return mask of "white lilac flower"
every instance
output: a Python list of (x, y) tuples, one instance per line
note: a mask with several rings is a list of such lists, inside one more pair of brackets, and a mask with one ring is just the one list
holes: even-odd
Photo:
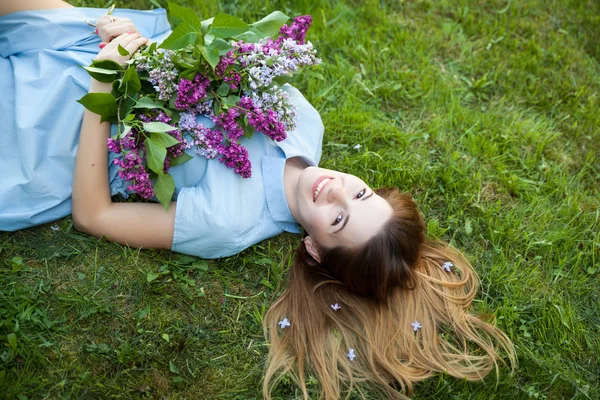
[(341, 305), (340, 307), (338, 303), (334, 303), (336, 304), (332, 304), (331, 307), (334, 311), (336, 311), (340, 309), (341, 309)]
[(352, 362), (356, 357), (355, 350), (352, 348), (350, 348), (348, 354), (347, 352), (347, 356)]
[(279, 321), (278, 324), (280, 325), (281, 329), (284, 329), (285, 327), (292, 326), (287, 318), (283, 318), (283, 320)]
[(363, 146), (360, 144), (356, 144), (353, 148), (357, 150), (361, 150), (359, 149)]
[(446, 272), (450, 272), (451, 271), (451, 267), (452, 267), (455, 265), (451, 262), (446, 262), (441, 266)]
[(49, 227), (54, 231), (60, 231), (60, 229), (57, 225), (53, 225)]
[(419, 321), (415, 321), (410, 325), (414, 328), (413, 329), (415, 332), (422, 328), (422, 326)]

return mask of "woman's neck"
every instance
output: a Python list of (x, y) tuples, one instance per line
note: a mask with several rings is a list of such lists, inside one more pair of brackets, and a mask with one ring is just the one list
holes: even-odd
[(298, 221), (297, 214), (296, 195), (298, 180), (303, 171), (309, 165), (300, 157), (293, 157), (286, 160), (284, 171), (284, 192), (288, 206), (295, 220)]

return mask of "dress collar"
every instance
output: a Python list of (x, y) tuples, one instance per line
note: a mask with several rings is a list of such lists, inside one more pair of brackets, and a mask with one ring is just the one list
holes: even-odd
[(285, 196), (283, 182), (284, 170), (286, 159), (285, 157), (262, 156), (262, 172), (265, 195), (269, 212), (274, 223), (282, 230), (293, 233), (301, 233), (300, 226), (294, 219), (290, 210)]

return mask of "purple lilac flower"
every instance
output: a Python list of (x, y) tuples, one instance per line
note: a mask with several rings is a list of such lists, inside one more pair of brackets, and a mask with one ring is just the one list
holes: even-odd
[(233, 143), (219, 145), (217, 149), (222, 156), (218, 159), (229, 168), (232, 168), (238, 174), (244, 178), (251, 178), (251, 163), (248, 156), (248, 152), (246, 148), (238, 143), (232, 142)]
[(283, 124), (285, 131), (289, 132), (295, 130), (297, 126), (296, 122), (297, 116), (297, 107), (290, 101), (288, 93), (276, 86), (264, 91), (258, 92), (249, 91), (246, 95), (250, 97), (255, 105), (264, 111), (265, 110), (271, 110), (277, 114), (277, 119)]
[(256, 129), (275, 141), (283, 141), (287, 136), (284, 125), (278, 120), (277, 115), (274, 111), (269, 109), (263, 110), (259, 107), (255, 105), (251, 98), (245, 96), (240, 99), (237, 105), (244, 110), (249, 124)]
[(131, 183), (127, 189), (138, 194), (145, 199), (151, 199), (154, 195), (154, 193), (148, 173), (144, 167), (145, 148), (142, 143), (138, 148), (137, 141), (138, 132), (133, 128), (122, 140), (109, 138), (107, 142), (109, 150), (118, 154), (121, 157), (113, 159), (113, 163), (119, 166), (118, 176), (122, 179)]
[(222, 128), (227, 134), (228, 140), (235, 142), (245, 133), (243, 129), (236, 120), (240, 115), (240, 113), (237, 108), (231, 106), (227, 111), (222, 113), (218, 116), (212, 119), (215, 125)]
[(303, 16), (299, 16), (295, 18), (291, 26), (289, 26), (284, 24), (280, 29), (280, 33), (281, 37), (286, 38), (292, 39), (296, 41), (300, 44), (304, 44), (307, 31), (312, 23), (312, 17), (309, 15), (305, 15)]
[(230, 67), (234, 65), (236, 61), (234, 53), (234, 50), (230, 50), (225, 56), (221, 57), (219, 62), (215, 68), (215, 74), (225, 82), (230, 84), (230, 90), (236, 90), (241, 82), (241, 75), (231, 68)]
[(192, 81), (181, 77), (178, 87), (178, 93), (175, 102), (175, 107), (180, 110), (185, 110), (197, 103), (202, 99), (206, 98), (206, 89), (210, 84), (210, 80), (200, 74), (197, 74)]

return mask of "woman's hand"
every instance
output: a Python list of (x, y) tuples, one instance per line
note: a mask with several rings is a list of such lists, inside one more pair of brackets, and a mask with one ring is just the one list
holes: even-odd
[[(132, 54), (136, 51), (143, 45), (147, 43), (148, 39), (140, 36), (138, 32), (134, 33), (125, 33), (110, 41), (98, 54), (94, 59), (95, 61), (104, 60), (111, 60), (116, 62), (123, 66), (126, 61), (130, 59)], [(123, 56), (118, 51), (118, 46), (119, 44), (129, 52), (129, 55)]]
[(115, 38), (125, 33), (134, 33), (138, 32), (137, 28), (129, 18), (119, 17), (108, 15), (104, 15), (96, 20), (96, 32), (99, 36), (101, 40), (100, 47), (102, 48), (105, 46)]

